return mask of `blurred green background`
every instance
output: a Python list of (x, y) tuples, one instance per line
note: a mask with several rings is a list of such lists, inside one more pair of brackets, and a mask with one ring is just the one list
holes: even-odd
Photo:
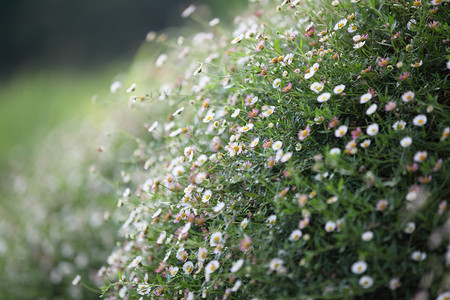
[(105, 129), (112, 130), (123, 124), (114, 124), (118, 109), (127, 104), (118, 102), (109, 91), (111, 83), (118, 79), (127, 81), (127, 73), (148, 32), (153, 31), (175, 32), (172, 28), (181, 26), (200, 31), (207, 29), (191, 20), (180, 19), (180, 13), (190, 4), (201, 5), (200, 13), (206, 21), (219, 16), (224, 24), (231, 22), (246, 1), (240, 0), (225, 1), (207, 0), (192, 2), (177, 0), (95, 0), (62, 1), (54, 0), (2, 0), (0, 4), (0, 164), (0, 299), (96, 299), (99, 295), (82, 286), (71, 286), (72, 279), (79, 273), (82, 277), (82, 283), (95, 288), (102, 284), (96, 275), (98, 269), (104, 264), (115, 243), (115, 235), (120, 224), (115, 224), (107, 218), (116, 205), (118, 196), (109, 182), (103, 182), (98, 170), (120, 174), (120, 166), (111, 164), (111, 158), (97, 152), (96, 148), (108, 133)]

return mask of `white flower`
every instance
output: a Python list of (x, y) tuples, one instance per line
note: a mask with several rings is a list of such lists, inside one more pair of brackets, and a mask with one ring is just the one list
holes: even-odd
[(214, 208), (213, 206), (213, 211), (216, 212), (216, 213), (220, 211), (225, 207), (225, 203), (223, 202), (219, 202)]
[(188, 17), (195, 11), (196, 7), (193, 5), (188, 6), (182, 13), (181, 16), (182, 18), (186, 18)]
[(290, 234), (289, 241), (295, 241), (299, 240), (302, 235), (302, 231), (298, 229), (295, 230)]
[(165, 54), (160, 54), (162, 55), (159, 55), (155, 63), (155, 64), (157, 67), (161, 67), (165, 62), (168, 58), (169, 57)]
[(409, 91), (405, 93), (401, 96), (402, 101), (405, 102), (409, 102), (413, 100), (414, 100), (415, 96), (414, 92), (410, 91)]
[(331, 3), (332, 6), (338, 6), (339, 5), (339, 1), (337, 0), (333, 0)]
[(208, 202), (212, 195), (212, 191), (210, 190), (206, 190), (203, 195), (202, 200), (203, 204), (204, 203)]
[(210, 112), (204, 117), (203, 121), (204, 123), (208, 123), (209, 122), (214, 118), (215, 114), (216, 113)]
[(320, 104), (321, 103), (325, 102), (330, 98), (331, 94), (327, 92), (325, 93), (324, 93), (318, 96), (317, 100)]
[(404, 148), (405, 148), (409, 147), (412, 143), (412, 138), (408, 136), (407, 136), (403, 138), (402, 138), (400, 142), (400, 145)]
[(240, 113), (240, 109), (236, 109), (231, 116), (232, 118), (236, 118), (239, 114)]
[(416, 21), (415, 19), (411, 19), (409, 22), (408, 20), (407, 27), (410, 31), (412, 27), (413, 28), (415, 27), (417, 22)]
[(216, 232), (211, 235), (210, 242), (211, 247), (214, 247), (222, 243), (223, 241), (223, 237), (221, 232)]
[(148, 295), (151, 291), (151, 289), (149, 285), (147, 284), (140, 284), (137, 286), (137, 290), (136, 290), (138, 294), (143, 295)]
[(372, 231), (366, 231), (368, 232), (364, 232), (361, 237), (363, 241), (370, 241), (372, 240), (374, 235)]
[(332, 156), (339, 155), (341, 152), (342, 151), (338, 148), (332, 148), (331, 150), (330, 148), (330, 153)]
[(179, 269), (180, 268), (171, 266), (170, 268), (169, 266), (169, 272), (170, 276), (174, 276), (178, 273)]
[(220, 265), (219, 261), (215, 260), (210, 261), (206, 266), (205, 269), (205, 273), (209, 273), (208, 274), (212, 273), (220, 267)]
[(370, 93), (365, 93), (367, 94), (363, 94), (360, 98), (360, 103), (363, 104), (367, 102), (372, 99), (372, 94)]
[(424, 115), (420, 115), (416, 116), (413, 120), (413, 124), (417, 126), (422, 126), (426, 124), (427, 122), (427, 117)]
[(76, 275), (76, 276), (72, 281), (72, 285), (78, 285), (79, 281), (80, 283), (81, 277), (80, 275)]
[(270, 270), (275, 271), (277, 271), (281, 269), (284, 262), (282, 259), (278, 258), (275, 258), (271, 260), (269, 266)]
[(262, 115), (263, 117), (267, 117), (269, 116), (274, 112), (275, 108), (274, 106), (272, 106), (268, 107), (264, 112), (263, 110)]
[(379, 127), (378, 124), (374, 123), (374, 124), (369, 125), (366, 131), (367, 134), (371, 136), (375, 136), (378, 132), (379, 131)]
[(398, 121), (397, 121), (392, 125), (394, 126), (392, 126), (395, 131), (400, 130), (404, 130), (406, 125), (406, 122), (402, 120)]
[(366, 114), (369, 115), (373, 114), (377, 109), (377, 104), (373, 104), (366, 110)]
[(250, 142), (249, 147), (253, 148), (257, 146), (259, 142), (259, 137), (258, 137), (254, 139), (253, 139), (251, 143)]
[(334, 29), (335, 31), (342, 28), (343, 27), (347, 24), (347, 19), (343, 19), (339, 21), (334, 27)]
[(274, 150), (278, 150), (281, 149), (281, 148), (283, 144), (281, 141), (277, 141), (272, 145), (272, 149)]
[(334, 231), (336, 228), (336, 223), (332, 221), (328, 221), (325, 225), (325, 231), (330, 232)]
[(278, 89), (280, 87), (281, 83), (281, 79), (275, 79), (273, 82), (272, 86), (274, 87), (272, 88)]
[(253, 123), (249, 123), (249, 124), (244, 125), (246, 126), (241, 127), (239, 131), (242, 132), (246, 132), (253, 129), (254, 125)]
[[(395, 290), (401, 286), (401, 284), (399, 278), (394, 278), (392, 279), (391, 279), (389, 283), (389, 287), (391, 290)], [(449, 298), (448, 300), (450, 300)]]
[(411, 255), (411, 259), (415, 261), (421, 261), (425, 260), (427, 256), (425, 252), (418, 251), (414, 251)]
[(242, 281), (241, 280), (237, 280), (234, 285), (231, 289), (231, 292), (234, 292), (238, 291), (238, 290), (242, 284)]
[(118, 81), (116, 81), (112, 83), (110, 87), (111, 94), (112, 93), (116, 93), (118, 90), (122, 88), (122, 83)]
[(136, 83), (132, 83), (132, 85), (125, 91), (128, 93), (135, 91), (136, 85)]
[(425, 159), (426, 161), (427, 156), (428, 156), (426, 151), (418, 151), (414, 156), (414, 161), (419, 162), (419, 163), (424, 161)]
[(334, 87), (333, 91), (335, 94), (339, 94), (343, 92), (345, 88), (345, 85), (341, 84), (342, 85), (339, 85), (335, 87)]
[(152, 125), (152, 126), (149, 127), (148, 132), (153, 132), (159, 124), (156, 120)]
[(238, 260), (232, 264), (232, 266), (230, 270), (231, 273), (234, 273), (241, 269), (241, 267), (242, 267), (244, 263), (244, 259), (240, 259)]
[(198, 261), (201, 262), (205, 261), (205, 260), (207, 256), (207, 252), (208, 252), (206, 248), (202, 247), (200, 247), (198, 251)]
[(247, 226), (249, 222), (248, 218), (245, 218), (241, 223), (240, 225), (242, 229), (245, 229)]
[(280, 162), (284, 163), (285, 162), (289, 160), (291, 158), (293, 153), (291, 152), (287, 152), (289, 153), (285, 153), (280, 159)]
[(360, 286), (367, 289), (368, 288), (372, 287), (373, 283), (373, 281), (372, 277), (368, 276), (362, 276), (359, 281)]
[(183, 265), (183, 270), (185, 274), (190, 274), (193, 270), (194, 266), (192, 262), (188, 261)]
[(450, 300), (450, 291), (446, 291), (446, 292), (439, 294), (437, 298), (435, 299), (438, 300)]
[(416, 228), (416, 226), (414, 222), (408, 222), (406, 225), (406, 226), (404, 230), (405, 233), (410, 234), (414, 232)]
[(219, 18), (215, 18), (213, 19), (210, 21), (209, 21), (208, 25), (212, 27), (213, 27), (220, 23), (220, 19)]
[(350, 24), (347, 30), (349, 33), (352, 33), (356, 31), (357, 30), (357, 26), (354, 24)]
[(232, 44), (236, 44), (240, 42), (244, 37), (244, 35), (242, 34), (238, 36), (231, 41)]
[(344, 125), (343, 125), (338, 128), (337, 128), (335, 132), (335, 136), (339, 138), (344, 136), (347, 133), (348, 127)]
[(356, 44), (355, 44), (353, 48), (355, 49), (359, 49), (359, 48), (363, 47), (366, 41), (361, 41), (363, 42), (360, 42)]
[(137, 268), (141, 262), (143, 258), (142, 256), (137, 256), (128, 266), (128, 268)]
[(371, 141), (370, 139), (368, 139), (364, 140), (364, 141), (360, 143), (360, 146), (363, 148), (367, 148), (369, 145), (370, 147)]
[(276, 221), (277, 218), (276, 215), (271, 215), (267, 220), (269, 226), (274, 225)]
[(364, 273), (367, 269), (367, 263), (364, 261), (358, 261), (354, 263), (351, 268), (352, 273), (356, 274), (360, 274)]
[(324, 86), (323, 84), (316, 82), (315, 82), (310, 85), (310, 89), (316, 93), (318, 93), (322, 91)]

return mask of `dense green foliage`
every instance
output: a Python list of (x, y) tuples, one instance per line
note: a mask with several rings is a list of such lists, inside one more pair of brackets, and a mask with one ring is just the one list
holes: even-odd
[[(143, 129), (136, 131), (135, 146), (129, 153), (119, 190), (119, 211), (127, 212), (120, 231), (125, 239), (111, 255), (104, 270), (107, 281), (103, 291), (106, 298), (149, 298), (322, 299), (408, 299), (425, 295), (443, 300), (449, 288), (448, 216), (447, 201), (450, 194), (449, 160), (448, 43), (448, 3), (444, 1), (335, 1), (285, 1), (277, 7), (267, 1), (255, 1), (250, 11), (237, 18), (234, 32), (211, 21), (202, 34), (165, 41), (168, 50), (157, 58), (151, 77), (161, 82), (161, 90), (151, 91), (146, 85), (147, 78), (140, 78), (126, 91), (116, 84), (117, 91), (132, 109), (149, 113), (145, 120), (135, 120)], [(166, 120), (154, 111), (165, 104), (174, 109)], [(200, 16), (191, 10), (190, 17), (201, 22)]]

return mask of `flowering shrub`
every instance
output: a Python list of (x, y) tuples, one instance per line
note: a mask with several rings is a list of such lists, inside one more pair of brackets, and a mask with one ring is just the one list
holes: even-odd
[[(428, 297), (443, 299), (449, 296), (448, 253), (449, 141), (448, 70), (450, 66), (444, 52), (448, 39), (448, 4), (444, 1), (305, 1), (291, 0), (276, 4), (265, 1), (254, 3), (247, 15), (236, 18), (234, 32), (218, 26), (218, 20), (211, 21), (206, 31), (177, 41), (167, 40), (170, 49), (158, 57), (154, 69), (162, 87), (159, 91), (150, 93), (143, 78), (124, 92), (116, 82), (114, 91), (122, 95), (131, 95), (130, 106), (149, 112), (153, 120), (137, 133), (136, 145), (126, 170), (128, 180), (120, 184), (119, 210), (130, 211), (120, 230), (124, 239), (110, 256), (104, 270), (106, 282), (102, 293), (106, 298), (243, 299), (345, 299), (358, 296), (369, 299)], [(173, 109), (166, 120), (154, 113), (158, 103), (165, 103)], [(193, 6), (182, 15), (199, 19)], [(162, 83), (168, 78), (174, 83)]]

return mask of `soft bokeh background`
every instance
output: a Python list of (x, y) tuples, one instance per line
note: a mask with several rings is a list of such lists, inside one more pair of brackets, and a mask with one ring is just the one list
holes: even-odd
[[(118, 103), (108, 89), (114, 80), (127, 81), (128, 71), (149, 31), (163, 31), (173, 34), (178, 31), (173, 29), (181, 26), (200, 31), (202, 24), (180, 18), (181, 11), (193, 2), (178, 0), (95, 0), (62, 1), (52, 0), (6, 0), (0, 2), (0, 160), (0, 299), (98, 299), (98, 294), (81, 285), (72, 286), (71, 282), (78, 273), (82, 276), (81, 283), (96, 289), (103, 283), (98, 281), (96, 274), (115, 244), (115, 233), (118, 225), (108, 220), (108, 215), (118, 203), (114, 193), (114, 182), (103, 181), (99, 173), (120, 171), (109, 164), (111, 157), (105, 157), (97, 148), (110, 132), (105, 132), (104, 127), (113, 132), (118, 123), (118, 112), (125, 103)], [(200, 6), (200, 12), (205, 21), (218, 16), (224, 23), (233, 21), (234, 13), (245, 1), (204, 0), (193, 3)]]

